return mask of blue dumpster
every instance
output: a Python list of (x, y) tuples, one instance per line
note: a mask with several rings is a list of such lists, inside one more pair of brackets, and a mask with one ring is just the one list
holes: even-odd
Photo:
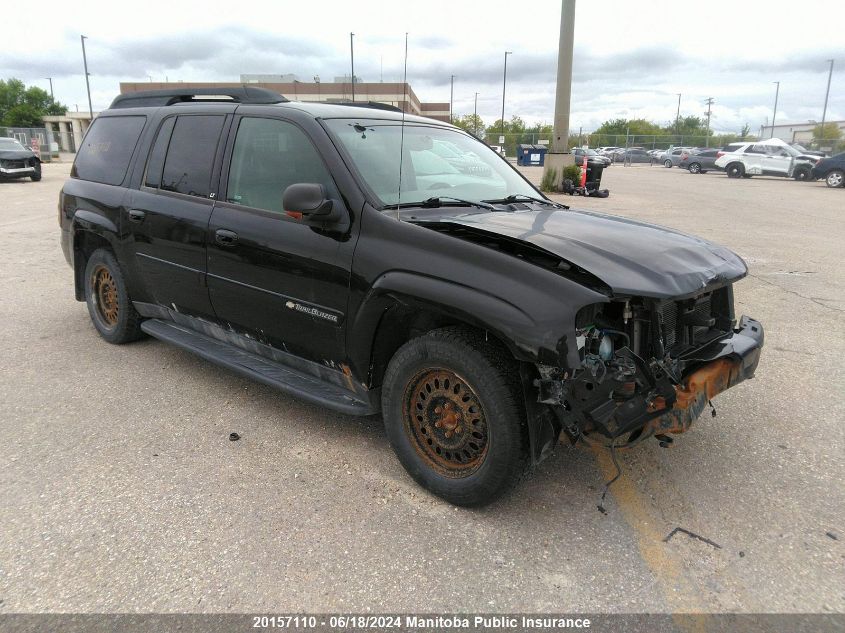
[(528, 144), (519, 144), (517, 147), (517, 164), (525, 166), (543, 166), (545, 157), (548, 150), (546, 146), (542, 145)]

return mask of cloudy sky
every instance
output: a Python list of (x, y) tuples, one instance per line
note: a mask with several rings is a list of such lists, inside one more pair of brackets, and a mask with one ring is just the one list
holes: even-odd
[[(238, 81), (240, 73), (294, 73), (303, 81), (318, 75), (325, 81), (349, 71), (349, 31), (355, 31), (356, 74), (366, 81), (401, 80), (405, 31), (409, 33), (408, 81), (423, 101), (449, 101), (449, 76), (455, 74), (455, 114), (472, 113), (474, 92), (479, 92), (478, 111), (488, 123), (500, 117), (504, 50), (509, 50), (506, 116), (518, 114), (529, 122), (552, 122), (560, 12), (560, 0), (487, 0), (483, 2), (427, 0), (419, 2), (356, 0), (205, 2), (170, 1), (120, 2), (51, 0), (40, 4), (37, 19), (7, 20), (0, 52), (0, 78), (14, 77), (47, 88), (52, 76), (56, 98), (73, 108), (87, 109), (79, 35), (86, 34), (94, 110), (105, 108), (118, 91), (119, 81), (164, 81)], [(576, 13), (571, 125), (591, 130), (610, 117), (645, 117), (662, 123), (674, 120), (678, 93), (682, 93), (681, 114), (702, 115), (704, 98), (714, 96), (713, 129), (736, 132), (747, 122), (754, 131), (772, 115), (776, 81), (781, 81), (777, 121), (821, 120), (829, 59), (836, 59), (826, 120), (845, 119), (845, 1), (711, 0), (702, 3), (650, 1), (579, 0)]]

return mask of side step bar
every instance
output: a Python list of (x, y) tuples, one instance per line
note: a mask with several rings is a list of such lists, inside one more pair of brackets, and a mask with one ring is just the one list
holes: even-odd
[(253, 379), (310, 402), (350, 415), (369, 415), (375, 413), (369, 403), (340, 387), (265, 358), (219, 341), (174, 323), (158, 319), (147, 319), (141, 323), (141, 330), (152, 336), (198, 355), (212, 362), (227, 368), (246, 377)]

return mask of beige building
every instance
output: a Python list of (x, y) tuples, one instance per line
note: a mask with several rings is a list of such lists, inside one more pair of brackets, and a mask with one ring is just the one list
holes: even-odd
[[(421, 102), (408, 83), (389, 83), (383, 82), (365, 83), (356, 81), (354, 85), (354, 101), (370, 101), (393, 105), (408, 113), (448, 122), (450, 113), (449, 103), (439, 103)], [(351, 101), (353, 94), (353, 82), (334, 82), (330, 83), (293, 81), (287, 83), (248, 81), (248, 85), (268, 89), (283, 95), (287, 98), (294, 101), (328, 102)], [(185, 82), (171, 83), (120, 82), (120, 94), (139, 91), (177, 88), (229, 88), (243, 86), (238, 82)]]
[[(59, 151), (66, 152), (76, 152), (76, 149), (87, 131), (92, 119), (88, 112), (69, 112), (64, 115), (48, 115), (43, 118), (48, 133), (48, 137), (58, 144)], [(94, 112), (94, 118), (99, 113)]]

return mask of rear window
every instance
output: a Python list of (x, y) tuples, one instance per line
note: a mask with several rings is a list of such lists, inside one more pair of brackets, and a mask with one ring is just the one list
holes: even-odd
[(146, 116), (110, 116), (96, 118), (83, 140), (82, 144), (77, 153), (71, 173), (72, 177), (116, 186), (123, 182), (133, 153), (146, 121)]

